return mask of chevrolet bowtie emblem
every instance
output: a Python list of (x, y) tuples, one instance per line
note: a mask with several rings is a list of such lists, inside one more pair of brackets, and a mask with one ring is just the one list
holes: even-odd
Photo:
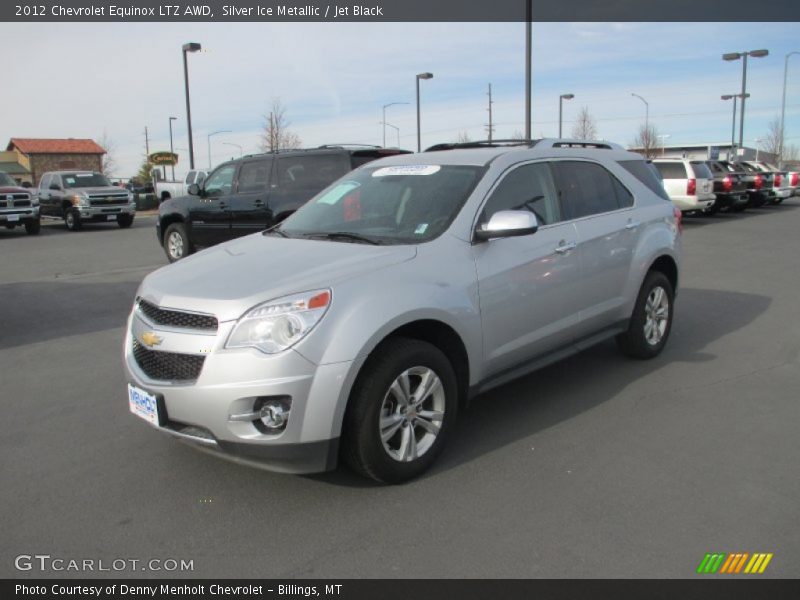
[(141, 339), (142, 343), (149, 347), (160, 345), (163, 340), (162, 338), (153, 332), (147, 332), (141, 334)]

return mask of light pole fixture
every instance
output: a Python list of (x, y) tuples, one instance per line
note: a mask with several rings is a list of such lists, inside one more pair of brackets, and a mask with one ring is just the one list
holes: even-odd
[(185, 94), (187, 118), (187, 127), (190, 165), (190, 169), (194, 170), (194, 157), (191, 118), (188, 68), (187, 53), (191, 52), (193, 53), (201, 50), (201, 43), (190, 42), (183, 44), (182, 49), (185, 89)]
[(386, 108), (395, 105), (406, 105), (411, 103), (405, 102), (392, 102), (382, 106), (382, 110), (383, 138), (383, 147), (387, 146), (386, 145)]
[(800, 54), (798, 51), (792, 51), (785, 56), (785, 63), (783, 85), (780, 128), (781, 126), (781, 134), (779, 148), (778, 159), (779, 167), (782, 166), (785, 134), (785, 116), (786, 94), (787, 84), (788, 66), (789, 56)]
[[(737, 99), (741, 97), (741, 94), (728, 94), (723, 96), (722, 94), (721, 99), (725, 101), (733, 99), (732, 133), (731, 134), (731, 149), (729, 157), (730, 160), (734, 160), (736, 153), (735, 131), (736, 125)], [(749, 93), (744, 95), (749, 98)]]
[(211, 151), (210, 140), (212, 136), (222, 133), (230, 133), (230, 130), (218, 130), (220, 131), (215, 131), (208, 134), (207, 138), (208, 146), (208, 165), (209, 171), (212, 167), (211, 160)]
[(243, 147), (240, 145), (235, 143), (227, 142), (222, 142), (223, 145), (227, 145), (231, 146), (236, 147), (239, 149), (241, 159), (243, 156)]
[[(174, 157), (173, 136), (172, 121), (177, 120), (177, 117), (169, 117), (169, 123), (170, 145), (170, 153), (173, 154), (173, 159)], [(174, 162), (171, 168), (172, 180), (175, 181), (175, 175)]]
[(646, 112), (645, 113), (645, 130), (649, 132), (649, 103), (640, 95), (635, 93), (631, 93), (632, 96), (636, 97), (642, 101), (645, 105)]
[(563, 118), (562, 120), (563, 110), (563, 100), (570, 100), (574, 98), (574, 94), (568, 93), (559, 95), (559, 115), (558, 138), (562, 138), (562, 124)]
[(433, 74), (429, 72), (425, 72), (416, 75), (416, 101), (417, 123), (417, 151), (421, 153), (421, 129), (420, 106), (420, 79), (428, 80), (433, 78)]
[[(381, 122), (384, 127), (384, 132), (386, 126), (393, 128), (396, 132), (397, 138), (397, 148), (401, 147), (400, 146), (400, 142), (399, 127), (387, 122)], [(385, 144), (384, 142), (384, 146), (385, 148)]]
[(725, 61), (733, 61), (742, 59), (742, 87), (740, 96), (741, 100), (740, 122), (739, 141), (739, 148), (743, 147), (744, 113), (745, 113), (746, 85), (747, 61), (748, 56), (756, 58), (766, 57), (769, 53), (767, 49), (763, 49), (749, 51), (729, 53), (723, 54), (721, 58)]

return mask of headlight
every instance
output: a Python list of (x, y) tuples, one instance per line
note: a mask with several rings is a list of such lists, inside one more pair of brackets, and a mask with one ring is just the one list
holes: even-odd
[(87, 195), (82, 193), (72, 195), (71, 200), (73, 206), (89, 206), (89, 201)]
[(128, 202), (130, 203), (134, 202), (134, 195), (132, 192), (128, 191)]
[(33, 193), (35, 194), (31, 194), (31, 205), (34, 207), (39, 206), (39, 199), (38, 194)]
[(291, 347), (304, 337), (321, 319), (327, 310), (331, 300), (331, 291), (327, 289), (307, 292), (281, 298), (256, 306), (240, 318), (226, 342), (226, 348), (235, 348), (252, 347), (268, 354), (278, 353)]

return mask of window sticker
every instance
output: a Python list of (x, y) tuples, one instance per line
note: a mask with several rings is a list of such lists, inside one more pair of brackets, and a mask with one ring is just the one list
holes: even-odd
[(84, 178), (89, 178), (93, 177), (93, 173), (79, 173), (75, 175), (77, 176), (75, 177)]
[(318, 204), (323, 204), (334, 205), (343, 197), (360, 187), (360, 183), (353, 181), (344, 181), (337, 185), (315, 201)]
[(431, 175), (437, 173), (442, 167), (438, 165), (403, 165), (401, 166), (384, 167), (376, 170), (372, 173), (372, 177), (396, 176), (401, 175)]
[(74, 177), (67, 177), (65, 178), (68, 185), (72, 185), (76, 183), (76, 181)]
[(428, 228), (428, 224), (426, 223), (422, 223), (417, 226), (414, 232), (417, 235), (423, 235), (427, 229)]

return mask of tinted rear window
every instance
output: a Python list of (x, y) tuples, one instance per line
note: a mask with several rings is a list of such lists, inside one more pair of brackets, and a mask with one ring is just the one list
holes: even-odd
[(655, 162), (653, 163), (661, 174), (663, 179), (687, 179), (687, 175), (683, 162)]
[(693, 161), (690, 163), (696, 178), (703, 179), (710, 179), (714, 177), (705, 162), (699, 161)]
[(311, 190), (316, 193), (351, 170), (348, 152), (311, 155), (304, 156), (300, 155), (282, 157), (278, 158), (277, 175), (277, 183), (281, 188)]
[(670, 200), (664, 189), (660, 174), (655, 168), (652, 163), (649, 163), (643, 160), (628, 160), (626, 161), (619, 161), (617, 163), (638, 179), (642, 183), (652, 191), (665, 200)]

